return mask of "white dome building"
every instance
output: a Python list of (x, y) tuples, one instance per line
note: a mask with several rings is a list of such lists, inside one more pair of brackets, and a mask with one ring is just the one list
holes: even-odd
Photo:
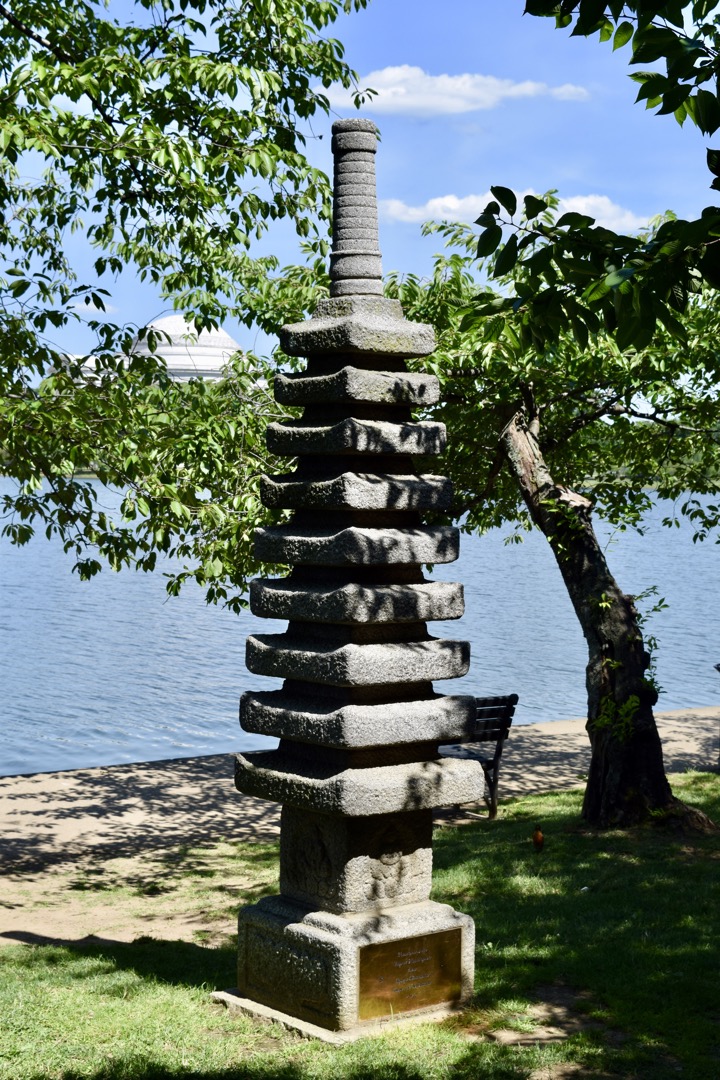
[[(167, 366), (168, 373), (174, 381), (186, 381), (192, 378), (202, 378), (209, 381), (221, 378), (223, 368), (234, 354), (241, 350), (239, 344), (222, 329), (203, 330), (199, 332), (182, 315), (174, 314), (155, 320), (147, 326), (161, 334), (156, 346), (156, 354), (163, 358)], [(137, 354), (146, 355), (150, 352), (146, 338), (135, 343), (132, 350)]]

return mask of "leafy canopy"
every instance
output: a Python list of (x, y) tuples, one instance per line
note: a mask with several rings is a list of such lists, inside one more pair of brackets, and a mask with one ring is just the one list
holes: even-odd
[[(652, 342), (658, 327), (680, 343), (685, 337), (682, 316), (690, 300), (706, 287), (720, 288), (720, 207), (708, 205), (696, 220), (681, 220), (670, 214), (650, 235), (623, 235), (597, 225), (593, 218), (577, 213), (547, 217), (548, 202), (535, 196), (526, 196), (520, 209), (514, 191), (497, 185), (490, 201), (476, 222), (481, 228), (477, 250), (479, 259), (498, 253), (493, 272), (498, 277), (512, 273), (513, 281), (504, 296), (490, 301), (481, 296), (475, 313), (479, 317), (516, 313), (518, 330), (524, 343), (542, 350), (562, 333), (571, 332), (582, 349), (601, 328), (612, 334), (618, 348), (642, 350)], [(572, 36), (593, 36), (631, 50), (631, 65), (663, 62), (666, 69), (638, 72), (630, 76), (641, 84), (637, 99), (662, 114), (673, 113), (681, 125), (688, 118), (708, 135), (720, 126), (718, 75), (720, 71), (720, 17), (717, 4), (699, 0), (689, 4), (676, 0), (664, 3), (596, 0), (526, 0), (525, 14), (554, 18), (557, 27), (571, 27)], [(714, 190), (720, 188), (720, 152), (709, 148), (706, 156)]]
[(720, 103), (718, 99), (717, 80), (720, 69), (720, 19), (716, 0), (664, 0), (637, 0), (633, 2), (618, 0), (526, 0), (525, 12), (530, 15), (554, 18), (557, 28), (571, 27), (572, 36), (597, 36), (601, 42), (611, 42), (613, 49), (629, 47), (633, 67), (663, 61), (665, 72), (653, 69), (636, 72), (630, 77), (640, 85), (637, 100), (646, 102), (647, 108), (658, 108), (659, 114), (673, 114), (681, 125), (689, 118), (703, 133), (712, 134), (720, 127)]
[(617, 347), (641, 349), (650, 344), (659, 324), (678, 341), (686, 339), (682, 319), (689, 297), (700, 293), (704, 283), (720, 285), (720, 208), (708, 207), (696, 221), (680, 220), (669, 214), (651, 234), (623, 235), (598, 225), (593, 217), (570, 211), (558, 217), (550, 213), (551, 201), (531, 195), (525, 196), (518, 215), (517, 196), (509, 189), (497, 185), (491, 189), (494, 196), (475, 223), (482, 227), (477, 246), (478, 259), (498, 253), (491, 270), (495, 279), (510, 276), (509, 294), (478, 299), (474, 317), (497, 316), (513, 311), (524, 344), (541, 350), (561, 332), (571, 331), (580, 347), (587, 348), (590, 337), (602, 328), (614, 334)]
[[(4, 535), (25, 543), (39, 524), (75, 551), (82, 576), (96, 572), (100, 565), (91, 548), (116, 566), (134, 562), (149, 570), (153, 550), (168, 550), (168, 535), (181, 538), (171, 550), (219, 570), (214, 546), (195, 550), (189, 537), (212, 532), (200, 508), (212, 502), (200, 447), (209, 402), (218, 398), (218, 420), (204, 435), (206, 462), (216, 461), (216, 441), (227, 413), (243, 436), (231, 437), (227, 448), (240, 476), (259, 449), (258, 407), (267, 408), (268, 396), (169, 386), (161, 359), (163, 342), (152, 331), (112, 321), (109, 301), (116, 278), (127, 270), (192, 319), (197, 327), (214, 325), (229, 315), (270, 330), (301, 302), (303, 284), (297, 277), (279, 300), (273, 277), (279, 268), (273, 256), (255, 257), (251, 245), (276, 219), (287, 218), (318, 252), (330, 207), (328, 179), (306, 161), (304, 143), (313, 115), (330, 110), (324, 87), (357, 85), (339, 43), (325, 33), (340, 11), (362, 8), (368, 0), (128, 0), (124, 3), (66, 0), (53, 4), (21, 0), (0, 8), (0, 468), (19, 485), (2, 499)], [(112, 522), (97, 502), (97, 487), (78, 474), (90, 468), (108, 484), (135, 489), (138, 497), (124, 508), (129, 521)], [(95, 376), (88, 382), (81, 358), (67, 357), (62, 341), (82, 323)], [(224, 511), (242, 536), (252, 507), (241, 496)], [(137, 332), (150, 349), (132, 350)]]
[[(432, 279), (391, 276), (388, 291), (402, 301), (410, 317), (432, 323), (438, 336), (438, 349), (430, 360), (444, 390), (436, 414), (452, 433), (452, 449), (442, 467), (453, 479), (456, 490), (455, 516), (465, 515), (464, 528), (481, 530), (509, 523), (530, 526), (519, 488), (506, 463), (499, 439), (505, 427), (519, 410), (531, 423), (543, 456), (556, 483), (589, 497), (597, 512), (619, 527), (638, 526), (654, 495), (675, 501), (677, 513), (685, 512), (695, 521), (698, 538), (717, 528), (720, 512), (717, 500), (698, 500), (700, 494), (717, 496), (720, 485), (720, 356), (715, 344), (720, 330), (720, 316), (707, 285), (690, 297), (683, 321), (682, 341), (661, 325), (647, 346), (620, 348), (614, 335), (600, 325), (587, 342), (579, 342), (571, 325), (558, 327), (541, 344), (527, 332), (523, 304), (506, 303), (510, 288), (521, 290), (528, 272), (522, 263), (503, 269), (503, 249), (476, 261), (476, 238), (471, 227), (456, 223), (427, 224), (424, 231), (444, 236), (448, 251), (436, 256)], [(543, 197), (542, 220), (551, 231), (557, 220), (557, 198), (550, 192)], [(650, 245), (663, 224), (642, 238)]]

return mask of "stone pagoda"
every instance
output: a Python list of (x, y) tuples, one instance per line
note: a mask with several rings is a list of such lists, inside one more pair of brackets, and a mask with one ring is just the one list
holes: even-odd
[(442, 1015), (466, 999), (473, 990), (474, 928), (470, 918), (430, 899), (433, 808), (480, 799), (484, 777), (479, 762), (439, 756), (438, 746), (468, 736), (475, 716), (474, 697), (437, 695), (432, 682), (464, 676), (470, 663), (468, 643), (429, 636), (427, 621), (459, 618), (463, 612), (462, 585), (426, 580), (422, 565), (455, 561), (458, 555), (458, 529), (423, 524), (423, 512), (449, 508), (452, 490), (447, 478), (416, 473), (412, 456), (439, 454), (445, 446), (444, 425), (411, 417), (438, 399), (437, 378), (407, 371), (406, 359), (429, 355), (435, 346), (431, 327), (405, 320), (399, 302), (383, 298), (375, 184), (376, 128), (370, 120), (350, 119), (333, 124), (334, 209), (331, 293), (309, 321), (284, 327), (280, 340), (286, 354), (308, 358), (302, 374), (277, 376), (274, 395), (281, 404), (302, 408), (302, 418), (268, 426), (267, 448), (297, 461), (293, 472), (262, 479), (263, 504), (294, 511), (289, 524), (256, 531), (258, 558), (293, 568), (287, 577), (254, 581), (250, 595), (254, 614), (288, 622), (286, 631), (249, 637), (246, 664), (253, 673), (285, 679), (281, 690), (243, 694), (240, 720), (245, 731), (279, 737), (279, 749), (237, 756), (236, 785), (241, 792), (282, 803), (280, 892), (240, 911), (237, 1005), (306, 1030), (362, 1035), (382, 1020)]

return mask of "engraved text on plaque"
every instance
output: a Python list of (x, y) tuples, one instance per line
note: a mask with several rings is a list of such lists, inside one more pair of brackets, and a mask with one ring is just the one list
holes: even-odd
[(459, 1001), (461, 994), (461, 930), (457, 928), (446, 931), (365, 946), (360, 949), (359, 976), (359, 1021), (371, 1020), (421, 1008)]

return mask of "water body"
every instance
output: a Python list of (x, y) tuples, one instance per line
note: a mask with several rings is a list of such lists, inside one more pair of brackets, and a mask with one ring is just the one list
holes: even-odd
[[(250, 631), (276, 631), (282, 625), (206, 606), (201, 590), (189, 587), (177, 598), (167, 599), (162, 573), (104, 572), (88, 583), (79, 582), (59, 544), (39, 539), (19, 550), (2, 541), (0, 554), (0, 776), (257, 748), (273, 745), (273, 741), (241, 732), (237, 721), (238, 697), (244, 689), (271, 689), (279, 682), (249, 675), (244, 666), (244, 641)], [(444, 691), (483, 694), (518, 692), (517, 724), (579, 717), (585, 713), (584, 640), (545, 539), (531, 533), (522, 545), (505, 545), (503, 530), (480, 537), (463, 537), (460, 562), (435, 569), (434, 576), (465, 583), (466, 615), (461, 621), (431, 625), (437, 635), (471, 640), (472, 670), (465, 679), (436, 685)], [(658, 679), (664, 690), (659, 709), (720, 705), (720, 675), (712, 667), (720, 658), (720, 549), (714, 543), (692, 544), (692, 528), (664, 529), (660, 523), (668, 507), (654, 509), (644, 535), (603, 533), (610, 563), (623, 590), (637, 594), (655, 584), (670, 608), (651, 618), (647, 629), (659, 638)]]

